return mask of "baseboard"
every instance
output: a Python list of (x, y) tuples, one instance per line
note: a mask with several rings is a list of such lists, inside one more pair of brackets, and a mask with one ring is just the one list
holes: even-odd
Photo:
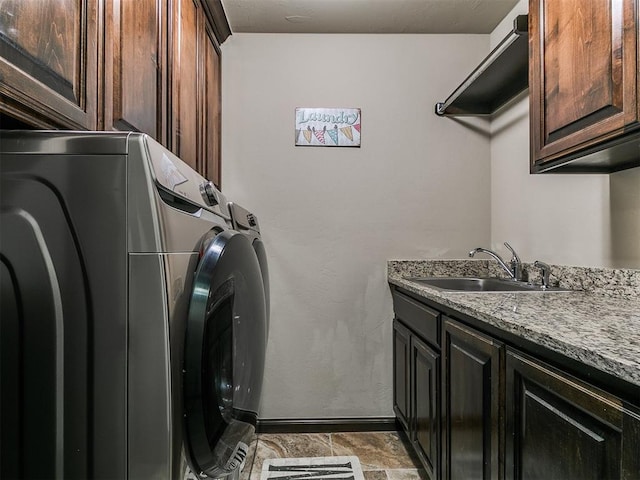
[(401, 426), (397, 422), (395, 417), (368, 417), (342, 418), (310, 419), (306, 418), (276, 419), (259, 419), (257, 425), (257, 433), (317, 433), (350, 432), (393, 431), (401, 430)]

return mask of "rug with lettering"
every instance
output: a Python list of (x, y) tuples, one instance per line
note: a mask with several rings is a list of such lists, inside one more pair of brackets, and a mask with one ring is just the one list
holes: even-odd
[(262, 467), (261, 476), (260, 480), (365, 480), (358, 457), (354, 456), (337, 456), (332, 457), (292, 458), (281, 458), (265, 460)]

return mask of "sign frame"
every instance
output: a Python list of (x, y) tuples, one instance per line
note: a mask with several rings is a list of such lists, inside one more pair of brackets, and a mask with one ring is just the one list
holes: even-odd
[(338, 147), (361, 147), (361, 108), (320, 108), (298, 107), (295, 110), (295, 146)]

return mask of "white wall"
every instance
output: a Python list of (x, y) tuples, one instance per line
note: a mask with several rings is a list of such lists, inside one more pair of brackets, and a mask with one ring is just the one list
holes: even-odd
[[(457, 121), (433, 115), (434, 102), (443, 100), (488, 52), (489, 36), (371, 35), (296, 35), (234, 34), (223, 46), (223, 190), (228, 197), (258, 214), (268, 254), (272, 292), (272, 320), (261, 418), (296, 418), (392, 416), (392, 305), (386, 279), (386, 260), (394, 258), (463, 258), (471, 247), (490, 243), (490, 188), (488, 124), (474, 120)], [(362, 111), (362, 148), (326, 148), (294, 147), (294, 108), (299, 107), (360, 107)]]
[[(503, 253), (502, 241), (509, 241), (527, 262), (538, 259), (557, 264), (640, 268), (640, 168), (609, 175), (529, 175), (529, 116), (527, 91), (489, 122), (468, 118), (437, 118), (433, 113), (434, 102), (443, 100), (509, 30), (516, 14), (527, 12), (527, 0), (522, 0), (490, 36), (428, 35), (300, 35), (234, 34), (223, 46), (223, 188), (228, 197), (254, 211), (260, 219), (270, 264), (272, 295), (272, 324), (261, 418), (306, 418), (387, 416), (392, 414), (391, 301), (385, 274), (385, 260), (392, 258), (463, 258), (472, 246), (489, 245)], [(362, 107), (362, 145), (360, 149), (294, 147), (294, 107), (298, 107)]]
[[(491, 235), (493, 247), (505, 252), (502, 242), (507, 241), (517, 250), (524, 261), (541, 260), (556, 264), (590, 266), (640, 268), (640, 168), (609, 175), (573, 175), (557, 174), (529, 175), (529, 112), (527, 91), (515, 103), (494, 116), (491, 126), (491, 212), (492, 224)], [(491, 43), (494, 47), (511, 27), (513, 18), (518, 14), (527, 13), (528, 5), (526, 0), (522, 0), (491, 34)]]

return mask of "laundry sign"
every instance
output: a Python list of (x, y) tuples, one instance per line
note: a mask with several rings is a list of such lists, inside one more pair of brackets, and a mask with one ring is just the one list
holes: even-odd
[(361, 121), (361, 112), (359, 108), (296, 108), (295, 125), (295, 146), (322, 146), (360, 147)]

